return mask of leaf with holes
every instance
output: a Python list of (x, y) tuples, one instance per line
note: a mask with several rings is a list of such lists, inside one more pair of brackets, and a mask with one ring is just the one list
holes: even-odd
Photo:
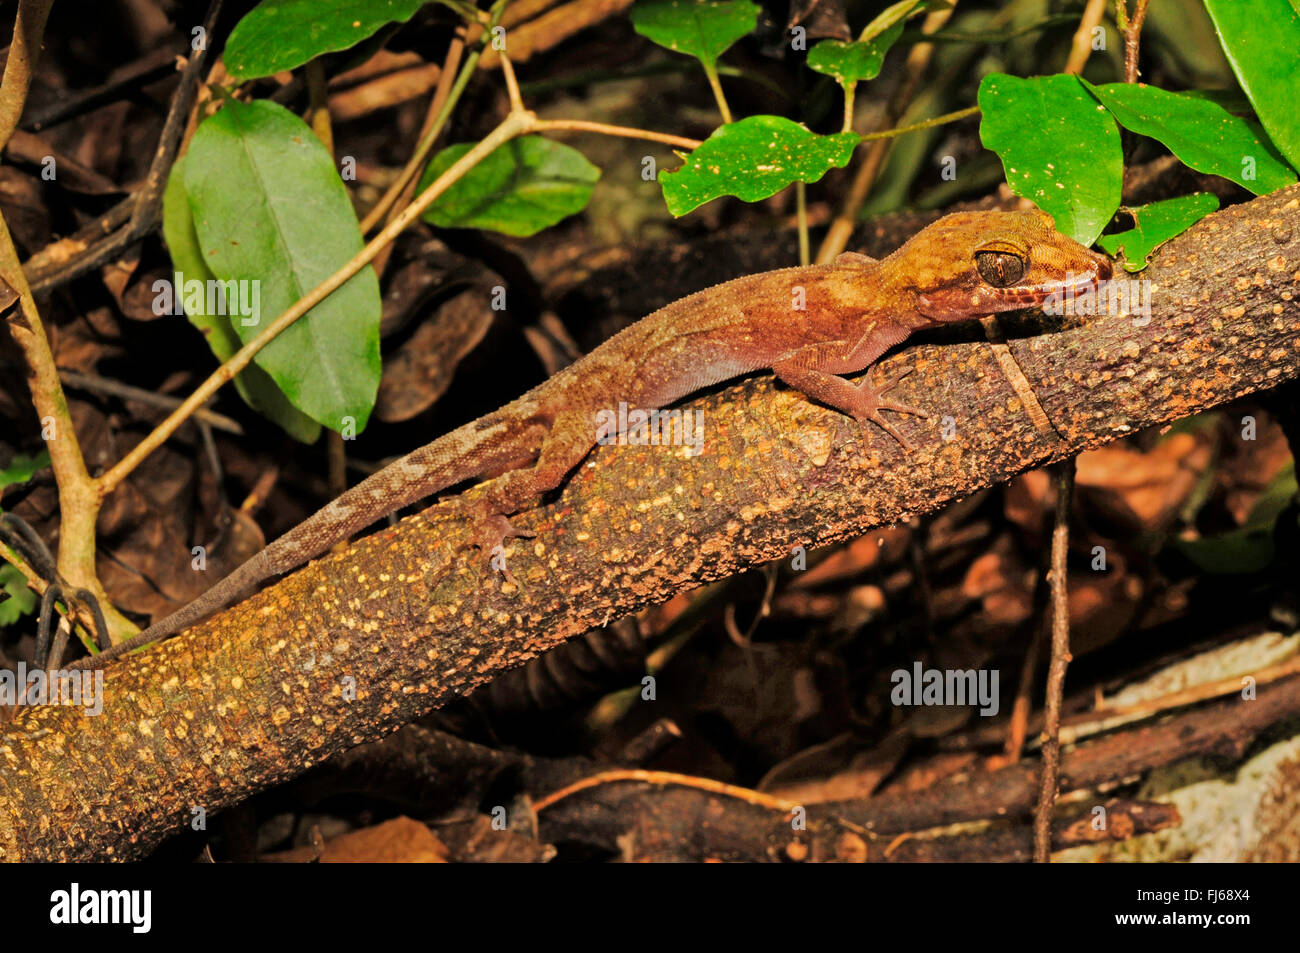
[(783, 117), (759, 115), (722, 126), (688, 156), (683, 166), (659, 177), (668, 208), (674, 216), (681, 216), (716, 198), (729, 195), (752, 203), (770, 197), (796, 181), (810, 183), (818, 181), (830, 169), (846, 165), (861, 137), (853, 133), (819, 135)]
[(263, 0), (236, 24), (228, 39), (223, 56), (224, 65), (234, 79), (244, 81), (295, 68), (323, 54), (348, 49), (367, 39), (389, 23), (408, 21), (426, 0), (332, 0), (326, 4), (318, 0)]
[(1117, 83), (1096, 86), (1082, 81), (1123, 127), (1161, 142), (1182, 162), (1193, 169), (1227, 178), (1256, 194), (1266, 194), (1296, 181), (1296, 176), (1268, 140), (1259, 124), (1234, 115), (1217, 103), (1201, 95), (1172, 92), (1148, 85)]
[(1096, 244), (1113, 257), (1122, 252), (1126, 270), (1133, 272), (1142, 271), (1150, 257), (1159, 246), (1186, 230), (1202, 218), (1218, 209), (1219, 203), (1217, 197), (1208, 193), (1195, 194), (1152, 203), (1127, 210), (1134, 220), (1134, 228), (1128, 230), (1098, 237)]
[(1026, 79), (995, 73), (984, 77), (977, 96), (982, 115), (980, 134), (985, 147), (998, 154), (1004, 166), (1007, 183), (1014, 194), (1027, 198), (1053, 216), (1058, 230), (1085, 245), (1091, 245), (1120, 205), (1123, 163), (1119, 131), (1112, 116), (1091, 97), (1074, 76), (1064, 74)]
[[(219, 362), (227, 361), (242, 345), (229, 316), (216, 307), (209, 312), (206, 293), (209, 281), (217, 280), (202, 257), (184, 184), (184, 165), (187, 157), (181, 156), (173, 165), (163, 199), (163, 232), (174, 268), (172, 293), (174, 302), (183, 309), (191, 324), (198, 329)], [(270, 376), (254, 362), (234, 378), (235, 389), (249, 406), (281, 427), (294, 438), (305, 443), (313, 443), (319, 436), (321, 425), (296, 409)]]
[(692, 56), (711, 66), (723, 52), (755, 28), (760, 7), (748, 0), (652, 0), (636, 4), (630, 14), (634, 31), (659, 45), (680, 53)]
[(810, 50), (807, 57), (807, 66), (817, 72), (831, 76), (845, 87), (861, 81), (874, 79), (881, 70), (885, 55), (902, 33), (904, 22), (900, 20), (884, 32), (865, 42), (861, 41), (846, 43), (836, 40), (823, 40)]
[[(274, 103), (261, 101), (245, 104), (231, 101), (198, 127), (186, 158), (183, 179), (203, 260), (218, 279), (241, 282), (240, 309), (232, 309), (232, 326), (246, 344), (268, 324), (362, 250), (362, 237), (347, 192), (328, 153), (301, 119)], [(335, 430), (361, 432), (373, 407), (380, 374), (379, 340), (380, 294), (374, 270), (367, 266), (263, 348), (255, 358), (300, 411)]]
[[(422, 217), (435, 226), (447, 228), (483, 228), (518, 237), (528, 237), (584, 209), (602, 172), (575, 149), (539, 136), (525, 136), (508, 141), (495, 149), (434, 201)], [(474, 146), (468, 143), (453, 145), (441, 151), (428, 166), (418, 189), (422, 192)]]

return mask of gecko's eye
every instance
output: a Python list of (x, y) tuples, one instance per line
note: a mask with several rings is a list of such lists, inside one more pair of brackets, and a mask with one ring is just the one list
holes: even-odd
[(976, 252), (975, 259), (977, 269), (982, 279), (990, 285), (997, 288), (1004, 288), (1015, 284), (1022, 278), (1026, 270), (1026, 262), (1024, 258), (1010, 252), (986, 250)]

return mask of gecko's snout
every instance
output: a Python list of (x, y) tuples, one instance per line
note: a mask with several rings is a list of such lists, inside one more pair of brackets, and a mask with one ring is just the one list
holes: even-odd
[(1097, 279), (1099, 283), (1108, 281), (1112, 278), (1113, 272), (1113, 264), (1110, 258), (1104, 255), (1096, 255), (1097, 263)]

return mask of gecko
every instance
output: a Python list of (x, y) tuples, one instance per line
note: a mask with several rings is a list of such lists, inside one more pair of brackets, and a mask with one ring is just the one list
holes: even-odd
[(871, 373), (855, 384), (841, 375), (858, 374), (918, 330), (1041, 305), (1053, 294), (1095, 286), (1111, 277), (1111, 261), (1056, 231), (1051, 217), (1040, 210), (957, 212), (932, 223), (882, 260), (847, 252), (832, 264), (785, 268), (737, 278), (677, 300), (625, 328), (518, 399), (407, 454), (351, 488), (243, 563), (198, 598), (131, 638), (71, 665), (93, 669), (130, 650), (175, 634), (250, 594), (259, 584), (302, 565), (398, 509), (472, 479), (489, 479), (485, 494), (464, 507), (475, 528), (473, 541), (485, 554), (521, 533), (508, 520), (560, 486), (597, 443), (597, 413), (619, 405), (656, 410), (731, 378), (767, 371), (810, 399), (882, 429), (910, 452), (910, 444), (881, 411), (927, 417), (923, 411), (885, 398), (900, 378), (878, 387)]

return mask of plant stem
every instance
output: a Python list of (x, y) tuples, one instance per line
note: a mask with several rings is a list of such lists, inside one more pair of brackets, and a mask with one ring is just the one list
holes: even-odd
[(1043, 766), (1040, 781), (1039, 798), (1034, 820), (1034, 862), (1050, 863), (1051, 821), (1057, 794), (1060, 760), (1060, 721), (1066, 671), (1070, 659), (1067, 566), (1071, 502), (1075, 478), (1075, 457), (1070, 457), (1055, 464), (1056, 510), (1052, 539), (1050, 584), (1052, 611), (1052, 647), (1046, 695), (1042, 744)]
[(809, 239), (806, 194), (806, 184), (799, 180), (795, 185), (796, 206), (800, 265), (807, 266), (810, 261), (810, 243)]
[(894, 138), (906, 134), (931, 128), (960, 120), (979, 113), (981, 109), (977, 106), (972, 106), (963, 109), (905, 126), (863, 135), (861, 141), (871, 141)]
[[(1063, 71), (1064, 73), (1079, 74), (1092, 52), (1092, 33), (1100, 24), (1105, 12), (1106, 0), (1089, 0), (1072, 39), (1071, 50)], [(1121, 4), (1124, 0), (1118, 0)]]
[(630, 127), (616, 126), (598, 122), (579, 120), (538, 120), (534, 123), (533, 131), (584, 131), (619, 137), (653, 141), (675, 146), (692, 151), (701, 145), (701, 141), (679, 136)]
[(702, 61), (703, 67), (716, 100), (724, 124), (729, 124), (733, 121), (731, 112), (727, 103), (720, 81), (716, 64)]
[(43, 33), (53, 0), (20, 0), (15, 19), (12, 42), (9, 49), (0, 90), (0, 152), (7, 145), (21, 118), (41, 44)]

